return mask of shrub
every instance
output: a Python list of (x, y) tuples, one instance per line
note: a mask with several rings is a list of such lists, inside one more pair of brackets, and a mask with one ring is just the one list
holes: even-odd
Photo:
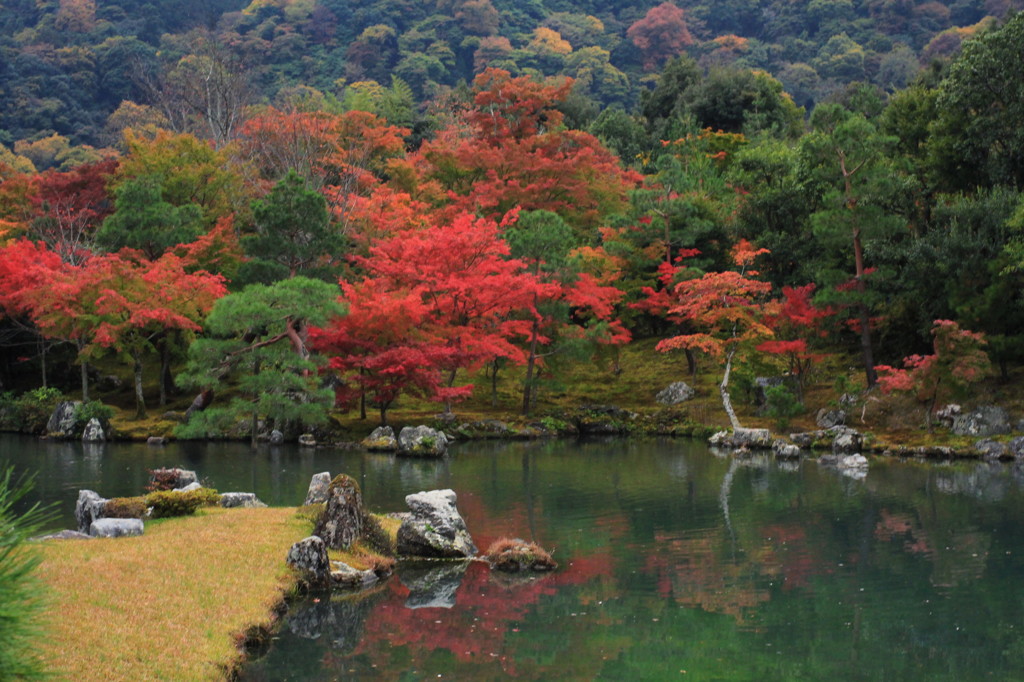
[(362, 537), (370, 548), (386, 556), (393, 556), (397, 553), (396, 540), (393, 534), (389, 533), (382, 523), (378, 516), (371, 514), (366, 514), (363, 523)]
[(109, 427), (110, 419), (115, 415), (115, 408), (105, 405), (99, 401), (89, 401), (79, 404), (76, 408), (74, 415), (75, 419), (75, 428), (76, 432), (81, 432), (92, 418), (98, 419), (105, 430)]
[(14, 512), (14, 505), (30, 491), (31, 481), (13, 480), (12, 468), (0, 469), (0, 643), (0, 679), (35, 679), (45, 676), (34, 643), (40, 635), (34, 620), (43, 608), (38, 596), (43, 593), (33, 575), (40, 558), (25, 544), (25, 540), (38, 531), (49, 519), (49, 515), (36, 504), (23, 513)]
[(547, 571), (557, 568), (557, 564), (553, 559), (550, 554), (534, 543), (528, 543), (522, 540), (502, 537), (492, 543), (485, 552), (484, 557), (494, 569), (512, 573), (529, 570), (538, 571)]
[(152, 492), (173, 490), (177, 487), (179, 477), (178, 470), (173, 468), (162, 468), (160, 469), (153, 469), (149, 470), (150, 476), (150, 483), (146, 486), (146, 490)]
[(107, 501), (103, 509), (103, 516), (110, 518), (132, 518), (141, 519), (145, 517), (148, 506), (145, 497), (138, 497), (122, 498), (113, 498)]
[(38, 388), (27, 392), (16, 398), (10, 393), (5, 393), (0, 400), (0, 409), (3, 413), (2, 418), (4, 427), (27, 433), (40, 434), (44, 432), (46, 425), (56, 406), (63, 398), (61, 392), (54, 388)]
[(317, 503), (299, 507), (296, 512), (296, 517), (309, 522), (314, 526), (318, 524), (327, 506), (323, 503)]
[(786, 385), (781, 384), (765, 390), (766, 402), (766, 411), (768, 415), (776, 419), (776, 423), (779, 430), (785, 430), (788, 426), (791, 418), (801, 412), (802, 406), (796, 397)]
[(147, 506), (152, 507), (152, 518), (164, 518), (182, 516), (194, 514), (196, 510), (203, 506), (209, 506), (215, 504), (219, 501), (219, 495), (215, 489), (202, 488), (187, 492), (183, 492), (170, 490), (151, 492), (144, 498)]

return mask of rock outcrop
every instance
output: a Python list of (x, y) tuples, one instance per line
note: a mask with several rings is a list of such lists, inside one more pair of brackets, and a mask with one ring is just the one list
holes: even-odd
[(49, 436), (57, 438), (73, 438), (79, 434), (75, 434), (75, 413), (81, 404), (81, 401), (62, 401), (56, 406), (47, 423), (46, 427), (46, 431)]
[(303, 539), (293, 544), (286, 557), (286, 563), (300, 572), (305, 580), (311, 585), (325, 586), (329, 583), (331, 571), (327, 548), (322, 538), (314, 535)]
[(227, 508), (249, 508), (266, 507), (267, 505), (258, 499), (254, 493), (248, 492), (226, 492), (221, 494), (220, 499), (220, 506)]
[(82, 441), (86, 443), (98, 443), (106, 441), (106, 435), (99, 419), (94, 417), (89, 420), (84, 429), (82, 435)]
[(406, 427), (401, 430), (397, 438), (398, 446), (398, 454), (414, 456), (439, 457), (443, 456), (447, 453), (448, 439), (444, 433), (426, 426), (421, 425), (414, 427)]
[(89, 529), (89, 534), (94, 537), (103, 538), (107, 538), (128, 537), (142, 535), (144, 531), (143, 521), (140, 519), (126, 518), (99, 518), (92, 522)]
[(359, 485), (351, 476), (340, 474), (332, 480), (327, 492), (326, 508), (313, 533), (322, 538), (329, 549), (348, 549), (362, 534), (365, 522), (365, 512)]
[(846, 411), (841, 409), (835, 409), (821, 408), (816, 415), (816, 425), (822, 429), (826, 429), (844, 425), (846, 421), (847, 415)]
[(656, 394), (655, 399), (658, 403), (665, 405), (676, 405), (684, 402), (692, 398), (695, 394), (694, 389), (684, 382), (680, 381), (672, 383)]
[(954, 417), (951, 430), (954, 434), (964, 436), (974, 436), (983, 437), (1011, 433), (1011, 425), (1009, 415), (1004, 408), (997, 406), (983, 406), (966, 413), (962, 413)]
[(92, 522), (103, 517), (103, 510), (108, 500), (102, 497), (96, 492), (89, 490), (80, 490), (75, 509), (75, 517), (78, 525), (77, 530), (83, 533), (89, 533)]
[(328, 498), (328, 492), (331, 482), (330, 472), (325, 471), (313, 475), (308, 488), (307, 495), (304, 501), (303, 505), (319, 504), (326, 503)]
[(739, 428), (732, 431), (723, 431), (715, 433), (709, 440), (709, 444), (720, 447), (739, 449), (771, 449), (773, 445), (773, 439), (768, 429), (748, 428)]
[(398, 441), (391, 426), (380, 426), (373, 430), (366, 438), (361, 441), (362, 446), (371, 451), (393, 452), (398, 449)]
[(477, 550), (463, 520), (456, 507), (456, 494), (452, 489), (421, 492), (406, 496), (405, 500), (413, 514), (404, 520), (397, 533), (397, 550), (400, 555), (434, 558), (468, 558), (475, 555)]

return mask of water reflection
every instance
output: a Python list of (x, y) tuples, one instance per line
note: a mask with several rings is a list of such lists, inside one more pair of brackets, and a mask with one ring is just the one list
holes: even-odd
[(109, 496), (142, 487), (148, 466), (190, 465), (221, 489), (252, 490), (272, 504), (299, 504), (312, 474), (325, 470), (356, 476), (372, 509), (402, 510), (404, 495), (426, 488), (452, 488), (476, 543), (482, 548), (501, 535), (524, 537), (554, 551), (560, 570), (537, 580), (493, 575), (482, 564), (459, 564), (454, 576), (405, 571), (365, 596), (340, 596), (295, 606), (271, 651), (247, 670), (245, 678), (274, 680), (459, 678), (464, 679), (670, 679), (685, 671), (693, 679), (1013, 680), (1024, 666), (1024, 614), (1016, 597), (1024, 570), (1024, 502), (1019, 468), (985, 463), (934, 464), (875, 459), (862, 481), (813, 462), (712, 456), (703, 445), (677, 441), (572, 443), (460, 444), (449, 461), (409, 460), (346, 451), (250, 450), (232, 445), (158, 449), (114, 444), (88, 454), (79, 444), (48, 444), (0, 438), (5, 456), (17, 445), (21, 468), (42, 468), (41, 494), (57, 500), (90, 486)]

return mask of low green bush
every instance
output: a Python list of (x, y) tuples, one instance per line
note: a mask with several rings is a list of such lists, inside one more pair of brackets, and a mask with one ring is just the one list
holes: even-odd
[(152, 507), (151, 518), (167, 518), (194, 514), (200, 507), (213, 505), (218, 503), (220, 497), (216, 490), (205, 488), (202, 488), (188, 492), (174, 491), (158, 491), (149, 493), (144, 499), (148, 507)]
[(105, 430), (109, 428), (110, 420), (116, 413), (115, 408), (105, 405), (99, 401), (88, 401), (77, 405), (74, 415), (76, 432), (81, 432), (92, 418), (97, 418)]
[(0, 427), (25, 433), (40, 434), (44, 432), (46, 425), (56, 406), (63, 398), (61, 392), (54, 388), (37, 388), (16, 397), (10, 391), (0, 395)]
[(107, 501), (103, 509), (103, 516), (110, 518), (134, 518), (141, 519), (145, 517), (148, 506), (145, 497), (140, 496), (136, 497), (129, 497), (113, 498)]
[(791, 419), (802, 411), (803, 407), (791, 390), (784, 383), (776, 386), (770, 387), (765, 390), (767, 414), (775, 419), (777, 427), (780, 431), (787, 429)]

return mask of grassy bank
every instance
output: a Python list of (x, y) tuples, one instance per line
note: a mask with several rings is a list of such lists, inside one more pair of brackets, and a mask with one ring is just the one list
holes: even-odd
[(39, 573), (48, 590), (49, 603), (44, 650), (49, 667), (60, 679), (85, 680), (221, 680), (243, 659), (239, 646), (248, 627), (270, 624), (275, 610), (293, 581), (283, 559), (292, 543), (308, 534), (310, 525), (289, 508), (221, 509), (202, 510), (195, 516), (147, 522), (145, 535), (133, 538), (43, 542), (43, 560)]

